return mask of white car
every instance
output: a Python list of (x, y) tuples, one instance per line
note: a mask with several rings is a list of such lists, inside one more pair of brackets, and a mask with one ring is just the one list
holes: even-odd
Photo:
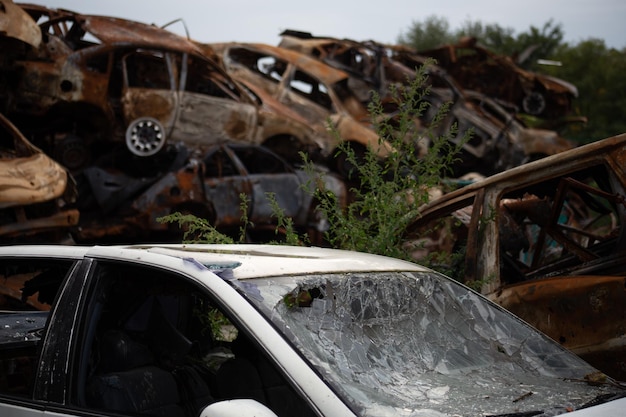
[(3, 286), (0, 308), (0, 414), (4, 416), (197, 416), (516, 416), (555, 415), (575, 410), (574, 416), (618, 415), (626, 409), (623, 384), (610, 379), (494, 303), (442, 275), (415, 264), (374, 255), (318, 248), (252, 245), (147, 245), (130, 247), (26, 246), (0, 247), (0, 281)]

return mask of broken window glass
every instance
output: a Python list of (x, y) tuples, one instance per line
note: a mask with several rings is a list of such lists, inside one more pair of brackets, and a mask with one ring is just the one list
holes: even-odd
[(61, 288), (61, 284), (74, 264), (71, 260), (31, 259), (26, 260), (8, 259), (0, 260), (0, 320), (0, 386), (0, 395), (16, 396), (29, 398), (33, 396), (34, 379), (38, 365), (41, 342), (45, 336), (44, 329), (50, 308)]
[(592, 387), (583, 382), (595, 369), (505, 311), (472, 291), (432, 271), (419, 272), (379, 272), (299, 276), (255, 280), (264, 300), (261, 308), (342, 396), (365, 415), (411, 415), (428, 410), (457, 415), (503, 414), (522, 411), (557, 410), (578, 406), (609, 390), (602, 387)]

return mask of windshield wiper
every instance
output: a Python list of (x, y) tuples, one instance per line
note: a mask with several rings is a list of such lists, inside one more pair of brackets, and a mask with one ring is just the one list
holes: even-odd
[[(599, 395), (594, 398), (588, 402), (576, 409), (577, 410), (599, 405), (613, 401), (622, 398), (626, 397), (626, 392), (619, 393), (612, 393)], [(544, 415), (545, 411), (534, 410), (536, 411), (529, 411), (510, 413), (494, 415), (489, 415), (485, 417), (530, 417), (535, 416)], [(566, 411), (564, 408), (563, 410), (565, 413)]]
[(602, 394), (595, 397), (595, 398), (578, 408), (582, 409), (602, 404), (626, 397), (626, 392), (622, 392), (620, 393), (616, 393)]

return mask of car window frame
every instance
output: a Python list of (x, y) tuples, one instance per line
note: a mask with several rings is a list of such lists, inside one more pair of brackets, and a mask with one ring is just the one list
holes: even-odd
[[(83, 274), (85, 278), (81, 285), (83, 299), (89, 301), (92, 295), (99, 290), (102, 280), (97, 275), (103, 265), (106, 268), (111, 266), (119, 267), (124, 265), (158, 271), (158, 273), (174, 280), (208, 298), (212, 304), (224, 314), (243, 336), (252, 342), (259, 354), (264, 355), (274, 368), (291, 388), (308, 406), (312, 411), (316, 410), (315, 406), (307, 400), (307, 396), (297, 385), (289, 375), (285, 374), (281, 365), (267, 349), (261, 345), (247, 323), (238, 313), (236, 309), (231, 306), (210, 287), (206, 285), (195, 277), (181, 270), (165, 268), (159, 265), (115, 259), (89, 259), (89, 270), (87, 274)], [(64, 404), (67, 408), (83, 414), (86, 410), (90, 413), (102, 414), (113, 413), (129, 417), (134, 414), (121, 412), (102, 410), (87, 406), (81, 399), (81, 390), (84, 390), (85, 381), (84, 376), (80, 374), (86, 365), (86, 350), (90, 348), (85, 343), (85, 338), (89, 336), (89, 327), (93, 327), (91, 314), (92, 302), (87, 305), (83, 304), (79, 308), (82, 319), (74, 324), (75, 332), (72, 344), (73, 348), (70, 357), (71, 365), (67, 373), (70, 377), (67, 381), (66, 398)], [(243, 301), (246, 297), (240, 297)], [(252, 303), (251, 307), (256, 309)]]

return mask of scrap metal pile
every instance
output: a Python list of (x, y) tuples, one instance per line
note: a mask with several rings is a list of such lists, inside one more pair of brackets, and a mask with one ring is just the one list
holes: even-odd
[[(326, 173), (325, 187), (346, 202), (345, 178), (350, 166), (336, 151), (339, 141), (344, 141), (359, 155), (371, 146), (382, 159), (392, 150), (388, 143), (381, 146), (367, 109), (374, 91), (386, 98), (392, 85), (406, 83), (428, 56), (405, 47), (322, 37), (294, 31), (283, 32), (280, 46), (238, 43), (212, 44), (191, 40), (154, 25), (0, 0), (0, 109), (11, 132), (4, 141), (0, 176), (23, 176), (17, 168), (26, 157), (13, 142), (27, 143), (44, 163), (61, 169), (64, 182), (52, 178), (46, 169), (33, 170), (33, 183), (66, 187), (29, 204), (19, 198), (19, 189), (5, 181), (0, 198), (0, 239), (6, 242), (70, 238), (77, 242), (128, 242), (181, 238), (156, 218), (175, 212), (192, 213), (207, 219), (220, 230), (238, 230), (243, 214), (258, 228), (274, 228), (269, 192), (300, 229), (319, 233), (326, 227), (311, 198), (301, 187), (311, 179), (298, 168), (302, 151)], [(442, 135), (458, 124), (460, 138), (465, 130), (473, 128), (473, 138), (465, 144), (455, 174), (474, 172), (489, 175), (574, 147), (555, 131), (526, 125), (521, 116), (524, 112), (544, 118), (546, 127), (567, 116), (577, 90), (566, 83), (524, 71), (476, 46), (474, 80), (462, 60), (431, 53), (446, 66), (427, 65), (432, 90), (428, 97), (432, 110), (449, 101), (452, 107), (436, 132)], [(508, 80), (495, 92), (479, 77), (494, 61), (508, 63), (495, 69)], [(426, 129), (432, 121), (432, 112), (426, 112), (415, 125)], [(247, 196), (247, 214), (241, 211), (241, 194)], [(29, 210), (45, 201), (49, 210)]]

